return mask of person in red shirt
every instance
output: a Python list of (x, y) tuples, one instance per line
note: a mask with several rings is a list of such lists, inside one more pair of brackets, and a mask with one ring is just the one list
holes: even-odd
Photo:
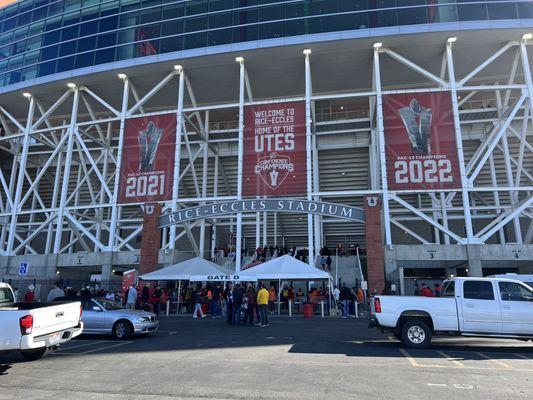
[(422, 287), (420, 293), (421, 296), (426, 297), (435, 297), (435, 296), (432, 290), (424, 283), (423, 282)]
[(35, 302), (35, 287), (32, 285), (31, 284), (28, 288), (28, 290), (25, 295), (24, 300), (24, 302), (30, 302), (28, 303)]

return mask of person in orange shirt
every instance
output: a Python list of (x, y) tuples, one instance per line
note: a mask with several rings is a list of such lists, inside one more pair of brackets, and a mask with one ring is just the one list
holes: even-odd
[(275, 309), (275, 302), (277, 298), (277, 294), (274, 285), (271, 285), (269, 291), (268, 289), (269, 297), (269, 303), (270, 311), (272, 314), (274, 307)]

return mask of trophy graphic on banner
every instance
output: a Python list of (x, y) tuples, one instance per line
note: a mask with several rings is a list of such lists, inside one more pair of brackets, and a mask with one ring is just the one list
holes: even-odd
[(139, 169), (144, 172), (152, 170), (156, 155), (158, 146), (163, 132), (163, 128), (158, 128), (153, 121), (150, 121), (147, 126), (145, 130), (139, 132), (138, 140), (140, 149), (140, 162)]
[(271, 171), (269, 175), (270, 175), (271, 183), (271, 187), (276, 187), (277, 185), (277, 181), (279, 174), (279, 172), (275, 170)]
[(430, 139), (432, 112), (430, 108), (423, 108), (417, 100), (414, 98), (410, 100), (409, 107), (399, 108), (397, 113), (399, 113), (405, 126), (414, 155), (429, 155), (431, 151)]

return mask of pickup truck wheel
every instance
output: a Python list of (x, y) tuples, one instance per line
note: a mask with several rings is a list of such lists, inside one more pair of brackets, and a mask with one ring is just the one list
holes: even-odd
[(41, 358), (45, 355), (47, 351), (47, 347), (45, 347), (34, 350), (31, 350), (21, 351), (22, 356), (23, 356), (26, 361), (33, 361), (37, 360)]
[(401, 330), (401, 339), (404, 344), (408, 347), (413, 348), (424, 348), (428, 347), (431, 341), (432, 333), (430, 328), (422, 321), (418, 319), (410, 319), (403, 324)]
[(123, 339), (130, 335), (132, 332), (132, 327), (130, 322), (124, 320), (120, 320), (115, 323), (115, 324), (113, 328), (113, 335), (118, 339)]

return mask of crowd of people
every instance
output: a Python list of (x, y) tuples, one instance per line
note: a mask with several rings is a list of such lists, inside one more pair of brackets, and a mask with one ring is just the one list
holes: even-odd
[(419, 287), (418, 283), (415, 283), (414, 288), (414, 295), (416, 296), (429, 297), (441, 297), (442, 291), (442, 285), (438, 283), (434, 283), (434, 289), (433, 289), (425, 283), (422, 283), (420, 287)]

